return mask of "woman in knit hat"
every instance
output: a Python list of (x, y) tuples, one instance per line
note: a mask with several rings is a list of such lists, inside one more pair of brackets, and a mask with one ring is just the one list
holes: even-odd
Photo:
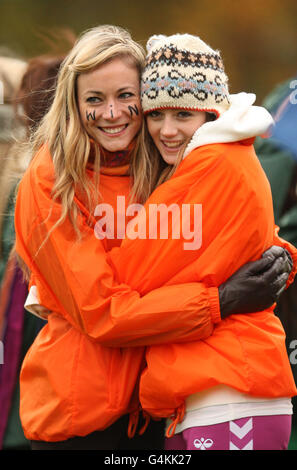
[[(275, 249), (254, 264), (223, 284), (224, 301), (217, 289), (195, 281), (159, 288), (143, 296), (128, 286), (118, 282), (108, 262), (108, 253), (122, 242), (122, 229), (126, 227), (125, 210), (130, 199), (142, 204), (149, 195), (155, 182), (160, 160), (158, 155), (154, 166), (144, 145), (140, 99), (140, 73), (144, 64), (144, 50), (122, 29), (111, 25), (91, 29), (81, 36), (61, 66), (55, 96), (49, 111), (34, 134), (30, 148), (34, 158), (19, 187), (15, 214), (16, 236), (16, 250), (29, 269), (31, 290), (37, 295), (36, 303), (40, 303), (49, 313), (46, 326), (42, 329), (25, 358), (20, 375), (21, 391), (20, 413), (25, 436), (33, 442), (33, 449), (100, 449), (155, 448), (161, 445), (153, 426), (141, 438), (127, 439), (127, 426), (130, 437), (134, 435), (139, 413), (138, 382), (144, 363), (144, 346), (157, 343), (199, 340), (212, 334), (214, 322), (221, 318), (221, 307), (224, 317), (229, 316), (229, 300), (226, 291), (239, 290), (243, 294), (235, 301), (237, 313), (245, 309), (247, 304), (258, 310), (271, 305), (288, 276), (286, 263)], [(115, 217), (111, 238), (101, 238), (102, 230), (95, 230), (101, 207), (111, 209)], [(124, 201), (124, 207), (117, 205), (118, 200)], [(120, 225), (124, 214), (124, 226)]]
[[(156, 36), (149, 40), (146, 64), (142, 77), (142, 104), (149, 132), (159, 156), (165, 163), (157, 187), (146, 203), (133, 229), (143, 236), (132, 240), (132, 230), (120, 248), (112, 251), (110, 257), (120, 280), (146, 296), (152, 289), (194, 281), (198, 281), (212, 289), (218, 287), (242, 265), (258, 258), (263, 251), (277, 241), (270, 187), (254, 151), (253, 142), (255, 136), (264, 134), (273, 122), (269, 112), (254, 105), (255, 95), (243, 93), (230, 95), (220, 53), (213, 50), (199, 38), (186, 35)], [(223, 321), (218, 317), (212, 335), (200, 341), (150, 346), (146, 353), (147, 366), (140, 380), (140, 401), (143, 409), (155, 418), (169, 418), (166, 449), (193, 450), (271, 449), (280, 450), (288, 447), (292, 409), (291, 398), (297, 393), (286, 350), (284, 329), (271, 307), (255, 314), (247, 307), (248, 315), (232, 315)], [(159, 223), (154, 220), (151, 208), (156, 206), (169, 209), (174, 223), (166, 226), (168, 237), (161, 236), (165, 218), (161, 215)], [(152, 224), (157, 225), (158, 237), (150, 237)], [(294, 280), (295, 268), (288, 282)], [(296, 260), (296, 248), (292, 255)], [(239, 293), (233, 292), (233, 300)]]

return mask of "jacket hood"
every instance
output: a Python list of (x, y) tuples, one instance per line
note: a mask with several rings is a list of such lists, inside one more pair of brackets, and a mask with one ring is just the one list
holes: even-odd
[(243, 140), (258, 136), (264, 136), (268, 131), (270, 127), (274, 125), (274, 121), (271, 115), (265, 108), (253, 105), (256, 99), (256, 94), (242, 92), (241, 93), (230, 95), (231, 103), (230, 108), (226, 111), (215, 121), (208, 122), (202, 125), (194, 134), (184, 153), (184, 158), (193, 150), (198, 147), (208, 144), (234, 142)]

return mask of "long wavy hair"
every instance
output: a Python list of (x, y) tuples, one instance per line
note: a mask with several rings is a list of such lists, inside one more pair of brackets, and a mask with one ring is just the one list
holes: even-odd
[[(87, 30), (77, 40), (72, 49), (63, 62), (59, 71), (55, 95), (51, 107), (30, 140), (29, 150), (33, 156), (42, 145), (46, 143), (51, 154), (55, 171), (55, 183), (53, 189), (53, 200), (60, 199), (62, 208), (60, 217), (51, 231), (69, 217), (78, 236), (82, 236), (76, 222), (78, 211), (74, 198), (76, 188), (79, 187), (85, 195), (91, 215), (100, 198), (99, 189), (100, 167), (100, 147), (95, 145), (94, 166), (95, 179), (91, 182), (86, 173), (91, 147), (90, 137), (83, 127), (79, 113), (77, 99), (77, 79), (80, 74), (87, 73), (117, 57), (122, 57), (134, 64), (139, 73), (140, 79), (145, 59), (145, 52), (141, 45), (131, 39), (130, 33), (120, 27), (109, 25), (104, 25)], [(145, 201), (151, 192), (157, 178), (159, 162), (149, 158), (149, 154), (144, 142), (143, 136), (146, 131), (143, 125), (136, 139), (136, 143), (131, 157), (130, 174), (132, 179), (131, 198), (141, 203)]]

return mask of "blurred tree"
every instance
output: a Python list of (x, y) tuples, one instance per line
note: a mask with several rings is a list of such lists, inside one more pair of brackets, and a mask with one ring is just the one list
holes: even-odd
[(293, 0), (267, 0), (260, 2), (253, 0), (238, 1), (230, 0), (216, 0), (211, 3), (207, 0), (186, 0), (182, 2), (178, 0), (152, 0), (148, 3), (135, 0), (100, 2), (96, 0), (62, 0), (0, 0), (0, 46), (7, 46), (25, 58), (44, 53), (45, 45), (40, 39), (40, 33), (44, 30), (48, 33), (51, 29), (68, 28), (77, 34), (95, 25), (107, 23), (117, 24), (128, 29), (134, 37), (144, 45), (150, 35), (158, 33), (171, 34), (175, 32), (187, 32), (199, 35), (212, 46), (221, 50), (229, 77), (232, 93), (243, 89), (256, 92), (259, 102), (279, 82), (295, 74), (297, 58), (296, 28), (297, 24), (297, 2)]

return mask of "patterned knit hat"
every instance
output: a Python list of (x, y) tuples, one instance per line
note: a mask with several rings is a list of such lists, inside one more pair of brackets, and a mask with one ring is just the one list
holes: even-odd
[(147, 113), (153, 110), (171, 108), (182, 108), (196, 110), (202, 110), (215, 113), (218, 117), (229, 108), (228, 78), (225, 73), (220, 53), (212, 49), (197, 36), (186, 34), (178, 34), (167, 37), (163, 35), (153, 36), (147, 41), (147, 52), (146, 65), (142, 77), (141, 95), (143, 111)]

